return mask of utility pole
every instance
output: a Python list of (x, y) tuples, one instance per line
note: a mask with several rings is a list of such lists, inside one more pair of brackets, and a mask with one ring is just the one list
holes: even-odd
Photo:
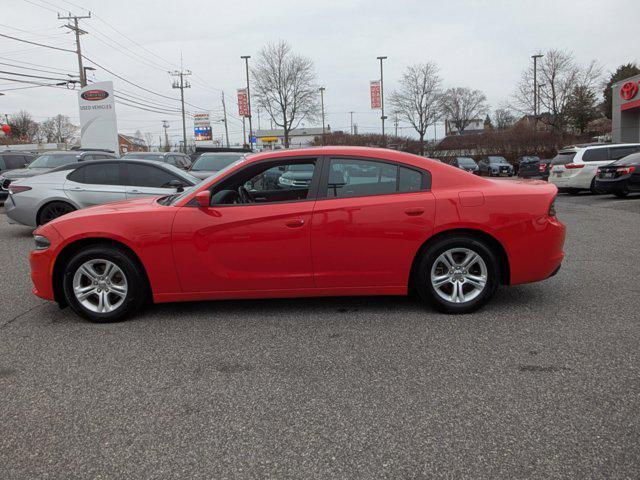
[(74, 16), (69, 12), (68, 16), (62, 17), (58, 12), (58, 20), (73, 20), (73, 25), (69, 24), (65, 25), (65, 27), (70, 29), (75, 33), (76, 43), (76, 51), (78, 59), (79, 72), (81, 87), (85, 87), (87, 85), (86, 76), (86, 72), (83, 66), (80, 39), (80, 35), (89, 33), (79, 28), (79, 20), (83, 19), (87, 19), (91, 18), (91, 12), (85, 16)]
[(184, 70), (181, 64), (181, 71), (174, 70), (169, 72), (171, 76), (179, 78), (179, 80), (175, 80), (172, 85), (172, 88), (176, 89), (180, 89), (181, 100), (182, 114), (183, 138), (183, 152), (187, 153), (186, 121), (185, 114), (184, 91), (185, 88), (190, 88), (191, 86), (189, 82), (185, 81), (185, 77), (191, 75), (192, 72), (189, 70)]
[(225, 130), (226, 144), (228, 149), (230, 145), (229, 142), (228, 128), (227, 119), (226, 106), (224, 92), (223, 90), (221, 94), (222, 96), (223, 116)]
[(249, 74), (249, 70), (248, 61), (251, 56), (245, 55), (240, 57), (240, 58), (245, 60), (246, 74), (246, 81), (248, 110), (249, 116), (248, 114), (249, 124), (249, 139), (248, 144), (252, 149), (252, 139), (253, 135), (252, 124), (252, 118), (250, 90)]
[(261, 109), (257, 108), (257, 116), (258, 130), (261, 130), (260, 119), (260, 110)]
[(378, 56), (377, 58), (380, 63), (380, 84), (381, 106), (382, 142), (382, 146), (386, 146), (385, 129), (385, 120), (386, 118), (384, 114), (384, 97), (383, 74), (383, 60), (387, 59), (387, 56)]
[(353, 125), (353, 114), (355, 113), (354, 111), (350, 111), (350, 134), (352, 135), (354, 134)]
[(319, 88), (321, 99), (321, 107), (322, 129), (322, 146), (326, 145), (325, 144), (325, 123), (324, 102), (324, 95), (325, 87), (321, 87)]
[(167, 120), (163, 120), (162, 122), (162, 126), (164, 130), (165, 138), (165, 146), (168, 152), (169, 148), (168, 132), (169, 124), (169, 123)]
[[(243, 128), (243, 141), (245, 141), (247, 137), (246, 136), (246, 125), (245, 118), (247, 118), (243, 116), (242, 118)], [(247, 143), (246, 145), (248, 145)]]
[(534, 96), (533, 103), (534, 117), (534, 121), (537, 122), (538, 108), (538, 99), (537, 76), (537, 60), (543, 57), (542, 53), (530, 56), (533, 60), (534, 64), (534, 81), (533, 90)]

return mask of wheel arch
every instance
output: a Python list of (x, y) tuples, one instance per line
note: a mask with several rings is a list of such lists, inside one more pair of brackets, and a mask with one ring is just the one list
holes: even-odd
[(416, 253), (412, 262), (409, 278), (409, 289), (412, 290), (413, 279), (423, 252), (436, 242), (444, 238), (452, 236), (461, 235), (466, 236), (484, 241), (495, 254), (498, 259), (500, 271), (500, 283), (506, 285), (510, 285), (510, 268), (509, 259), (506, 250), (500, 241), (490, 234), (483, 230), (472, 228), (455, 228), (438, 232), (427, 239), (420, 247)]
[(36, 211), (35, 220), (37, 226), (41, 225), (40, 220), (40, 216), (44, 208), (49, 205), (53, 203), (65, 203), (71, 206), (75, 211), (81, 208), (67, 198), (48, 198), (46, 201), (39, 205)]
[(151, 285), (148, 274), (140, 258), (132, 248), (120, 241), (111, 238), (101, 237), (91, 237), (87, 238), (82, 238), (71, 242), (63, 247), (63, 249), (57, 254), (52, 273), (52, 283), (54, 299), (61, 308), (68, 306), (63, 291), (63, 284), (62, 277), (64, 272), (64, 268), (73, 255), (82, 249), (95, 246), (105, 246), (118, 249), (128, 254), (141, 270), (146, 283), (146, 289), (150, 297), (151, 294)]

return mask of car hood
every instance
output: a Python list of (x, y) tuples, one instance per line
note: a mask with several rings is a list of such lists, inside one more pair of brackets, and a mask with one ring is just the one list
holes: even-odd
[[(83, 217), (100, 215), (105, 214), (112, 214), (117, 212), (138, 211), (148, 209), (155, 204), (158, 197), (145, 197), (138, 199), (126, 200), (99, 205), (74, 211), (65, 215), (59, 219), (61, 221), (65, 221)], [(55, 224), (58, 220), (58, 219), (49, 222)]]
[(50, 168), (24, 168), (22, 169), (17, 169), (4, 171), (0, 176), (1, 176), (7, 179), (13, 180), (27, 178), (46, 173), (50, 171)]

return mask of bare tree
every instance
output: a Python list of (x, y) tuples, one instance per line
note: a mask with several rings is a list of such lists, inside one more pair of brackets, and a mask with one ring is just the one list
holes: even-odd
[(316, 76), (312, 60), (291, 52), (291, 48), (284, 40), (277, 43), (267, 45), (260, 51), (256, 66), (252, 68), (253, 84), (253, 94), (259, 106), (266, 111), (276, 125), (283, 128), (285, 148), (289, 146), (289, 132), (295, 128), (306, 118), (315, 118), (318, 112), (318, 92), (316, 84)]
[(406, 68), (400, 81), (400, 89), (392, 93), (390, 97), (390, 103), (401, 118), (411, 124), (418, 134), (420, 139), (420, 154), (424, 155), (424, 137), (428, 126), (435, 122), (439, 114), (439, 89), (441, 80), (438, 74), (438, 67), (433, 63), (424, 63), (410, 66)]
[(514, 125), (516, 120), (514, 115), (510, 109), (505, 106), (501, 106), (495, 110), (494, 114), (495, 128), (498, 130), (505, 130), (512, 127)]
[(72, 140), (78, 131), (78, 127), (71, 123), (70, 118), (64, 115), (59, 114), (42, 123), (42, 128), (48, 142), (63, 143), (67, 143)]
[(11, 128), (11, 135), (16, 138), (22, 139), (30, 142), (38, 130), (38, 123), (34, 121), (30, 113), (24, 110), (22, 110), (17, 113), (11, 115), (8, 123)]
[(471, 124), (473, 120), (485, 115), (488, 110), (484, 93), (479, 90), (474, 90), (464, 87), (458, 87), (447, 89), (441, 97), (440, 106), (443, 115), (450, 123), (456, 127), (458, 133), (462, 134), (467, 127)]
[[(550, 125), (556, 132), (562, 131), (567, 125), (567, 104), (575, 87), (583, 87), (589, 90), (594, 90), (599, 83), (602, 75), (602, 70), (595, 61), (584, 67), (577, 65), (571, 52), (552, 49), (544, 53), (538, 64), (537, 76), (540, 110), (546, 110), (549, 114), (539, 119)], [(514, 108), (524, 114), (531, 114), (534, 110), (534, 84), (533, 66), (531, 64), (522, 74), (521, 79), (516, 88), (514, 99)]]

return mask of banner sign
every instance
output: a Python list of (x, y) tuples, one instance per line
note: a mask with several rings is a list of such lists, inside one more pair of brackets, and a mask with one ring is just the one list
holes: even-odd
[(245, 117), (249, 117), (248, 96), (246, 88), (236, 90), (237, 94), (238, 112), (240, 116)]
[(107, 149), (119, 154), (119, 148), (116, 113), (115, 108), (115, 98), (113, 92), (113, 85), (111, 81), (93, 83), (83, 88), (78, 92), (79, 112), (81, 131), (80, 143), (82, 148)]
[(375, 80), (370, 82), (371, 109), (381, 109), (381, 84), (379, 80)]

